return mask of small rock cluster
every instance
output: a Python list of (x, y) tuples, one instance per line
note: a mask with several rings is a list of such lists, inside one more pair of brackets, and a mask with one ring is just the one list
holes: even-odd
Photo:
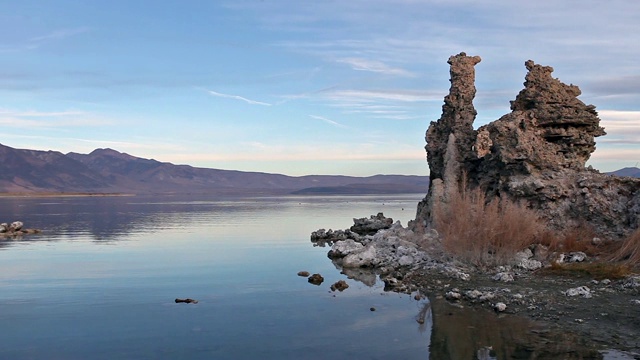
[(6, 223), (0, 223), (0, 237), (17, 237), (22, 235), (29, 234), (39, 233), (41, 230), (33, 229), (25, 229), (23, 222), (19, 221), (15, 221), (10, 224)]
[[(388, 271), (403, 267), (408, 268), (415, 267), (431, 261), (430, 257), (418, 247), (417, 243), (409, 240), (415, 238), (412, 230), (403, 228), (400, 222), (393, 223), (393, 219), (384, 217), (382, 212), (369, 218), (354, 219), (355, 224), (350, 230), (326, 231), (322, 229), (313, 233), (311, 239), (314, 243), (320, 241), (333, 243), (328, 255), (336, 264), (344, 268), (378, 268)], [(335, 234), (335, 238), (327, 238), (327, 234)], [(354, 234), (358, 235), (345, 237), (345, 234)], [(371, 235), (372, 229), (378, 229)]]

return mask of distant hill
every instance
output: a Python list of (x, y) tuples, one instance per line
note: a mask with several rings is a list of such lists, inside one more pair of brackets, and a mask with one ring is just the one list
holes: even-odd
[(176, 165), (151, 159), (140, 158), (111, 149), (97, 149), (89, 154), (70, 153), (66, 154), (54, 151), (45, 151), (16, 149), (0, 144), (0, 192), (11, 193), (19, 192), (28, 193), (45, 192), (60, 193), (122, 193), (145, 194), (218, 194), (238, 195), (299, 193), (304, 194), (366, 194), (427, 193), (429, 180), (427, 176), (379, 175), (364, 177), (317, 175), (295, 177), (278, 174), (199, 168), (186, 165)]
[(636, 167), (625, 167), (625, 168), (617, 170), (612, 172), (608, 172), (607, 174), (620, 176), (633, 177), (640, 178), (640, 168)]

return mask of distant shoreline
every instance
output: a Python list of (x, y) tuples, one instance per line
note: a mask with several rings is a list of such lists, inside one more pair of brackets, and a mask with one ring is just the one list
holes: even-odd
[(23, 197), (27, 198), (50, 197), (109, 197), (132, 196), (136, 196), (136, 194), (120, 193), (52, 193), (46, 192), (38, 193), (40, 192), (30, 193), (24, 193), (0, 193), (0, 198), (10, 198)]

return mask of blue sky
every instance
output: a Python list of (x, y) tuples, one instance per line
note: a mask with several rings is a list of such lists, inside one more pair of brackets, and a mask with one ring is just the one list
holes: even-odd
[(437, 120), (449, 85), (447, 58), (462, 51), (483, 57), (477, 67), (476, 127), (509, 113), (509, 103), (523, 86), (526, 59), (555, 67), (554, 77), (582, 88), (581, 101), (596, 106), (608, 135), (599, 138), (590, 164), (603, 171), (639, 165), (640, 154), (640, 2), (624, 0), (537, 1), (413, 0), (343, 0), (303, 1), (295, 0), (135, 1), (18, 1), (0, 2), (0, 142), (11, 147), (84, 153), (107, 147), (141, 157), (201, 167), (280, 173), (291, 175), (320, 174), (372, 175), (377, 174), (428, 174), (424, 135), (430, 121)]

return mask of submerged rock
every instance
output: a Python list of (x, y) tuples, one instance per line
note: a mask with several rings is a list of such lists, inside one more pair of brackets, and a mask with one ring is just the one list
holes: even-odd
[(314, 285), (321, 285), (324, 280), (324, 279), (321, 275), (316, 273), (308, 277), (308, 282)]
[(302, 277), (306, 277), (310, 276), (310, 273), (307, 271), (301, 271), (297, 273), (297, 275)]
[(186, 303), (191, 304), (189, 303), (197, 304), (198, 302), (198, 300), (196, 300), (188, 298), (184, 299), (176, 298), (175, 301), (175, 303)]
[(350, 286), (344, 280), (340, 280), (330, 286), (332, 291), (336, 291), (337, 290), (341, 292), (348, 288)]

